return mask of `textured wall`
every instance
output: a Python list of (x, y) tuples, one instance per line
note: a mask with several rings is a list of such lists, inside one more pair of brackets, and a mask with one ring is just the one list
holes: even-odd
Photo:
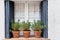
[(49, 0), (48, 3), (48, 38), (50, 38), (52, 40), (60, 40), (60, 0)]
[(1, 39), (5, 38), (5, 16), (4, 5), (4, 0), (0, 0), (0, 40), (3, 40)]

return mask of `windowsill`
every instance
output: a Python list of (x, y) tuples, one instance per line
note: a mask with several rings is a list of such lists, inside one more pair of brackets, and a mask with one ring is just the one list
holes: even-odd
[(32, 37), (28, 38), (20, 37), (21, 38), (16, 38), (4, 39), (5, 40), (49, 40), (51, 39), (45, 38), (38, 38)]

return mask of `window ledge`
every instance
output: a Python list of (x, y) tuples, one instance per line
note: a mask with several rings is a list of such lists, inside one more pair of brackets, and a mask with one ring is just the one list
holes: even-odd
[(32, 37), (28, 38), (20, 37), (21, 38), (16, 38), (4, 39), (5, 40), (49, 40), (51, 39), (45, 38), (38, 38)]

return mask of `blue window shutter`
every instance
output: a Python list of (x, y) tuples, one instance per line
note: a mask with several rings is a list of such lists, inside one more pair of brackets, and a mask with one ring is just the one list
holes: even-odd
[(41, 21), (46, 25), (46, 29), (43, 30), (43, 37), (46, 38), (48, 37), (48, 1), (42, 1), (42, 2), (41, 6), (42, 4), (41, 9)]
[(15, 19), (14, 18), (14, 2), (10, 1), (6, 1), (5, 4), (5, 38), (9, 38), (12, 37), (12, 33), (10, 32), (11, 26), (11, 20)]

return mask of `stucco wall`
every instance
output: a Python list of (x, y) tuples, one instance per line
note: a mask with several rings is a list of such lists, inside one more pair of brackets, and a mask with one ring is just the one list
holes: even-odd
[(49, 0), (48, 5), (48, 38), (50, 38), (52, 40), (60, 40), (60, 0)]
[(4, 0), (0, 0), (0, 40), (2, 40), (5, 36), (5, 22), (4, 19), (5, 21), (5, 17), (4, 6)]

